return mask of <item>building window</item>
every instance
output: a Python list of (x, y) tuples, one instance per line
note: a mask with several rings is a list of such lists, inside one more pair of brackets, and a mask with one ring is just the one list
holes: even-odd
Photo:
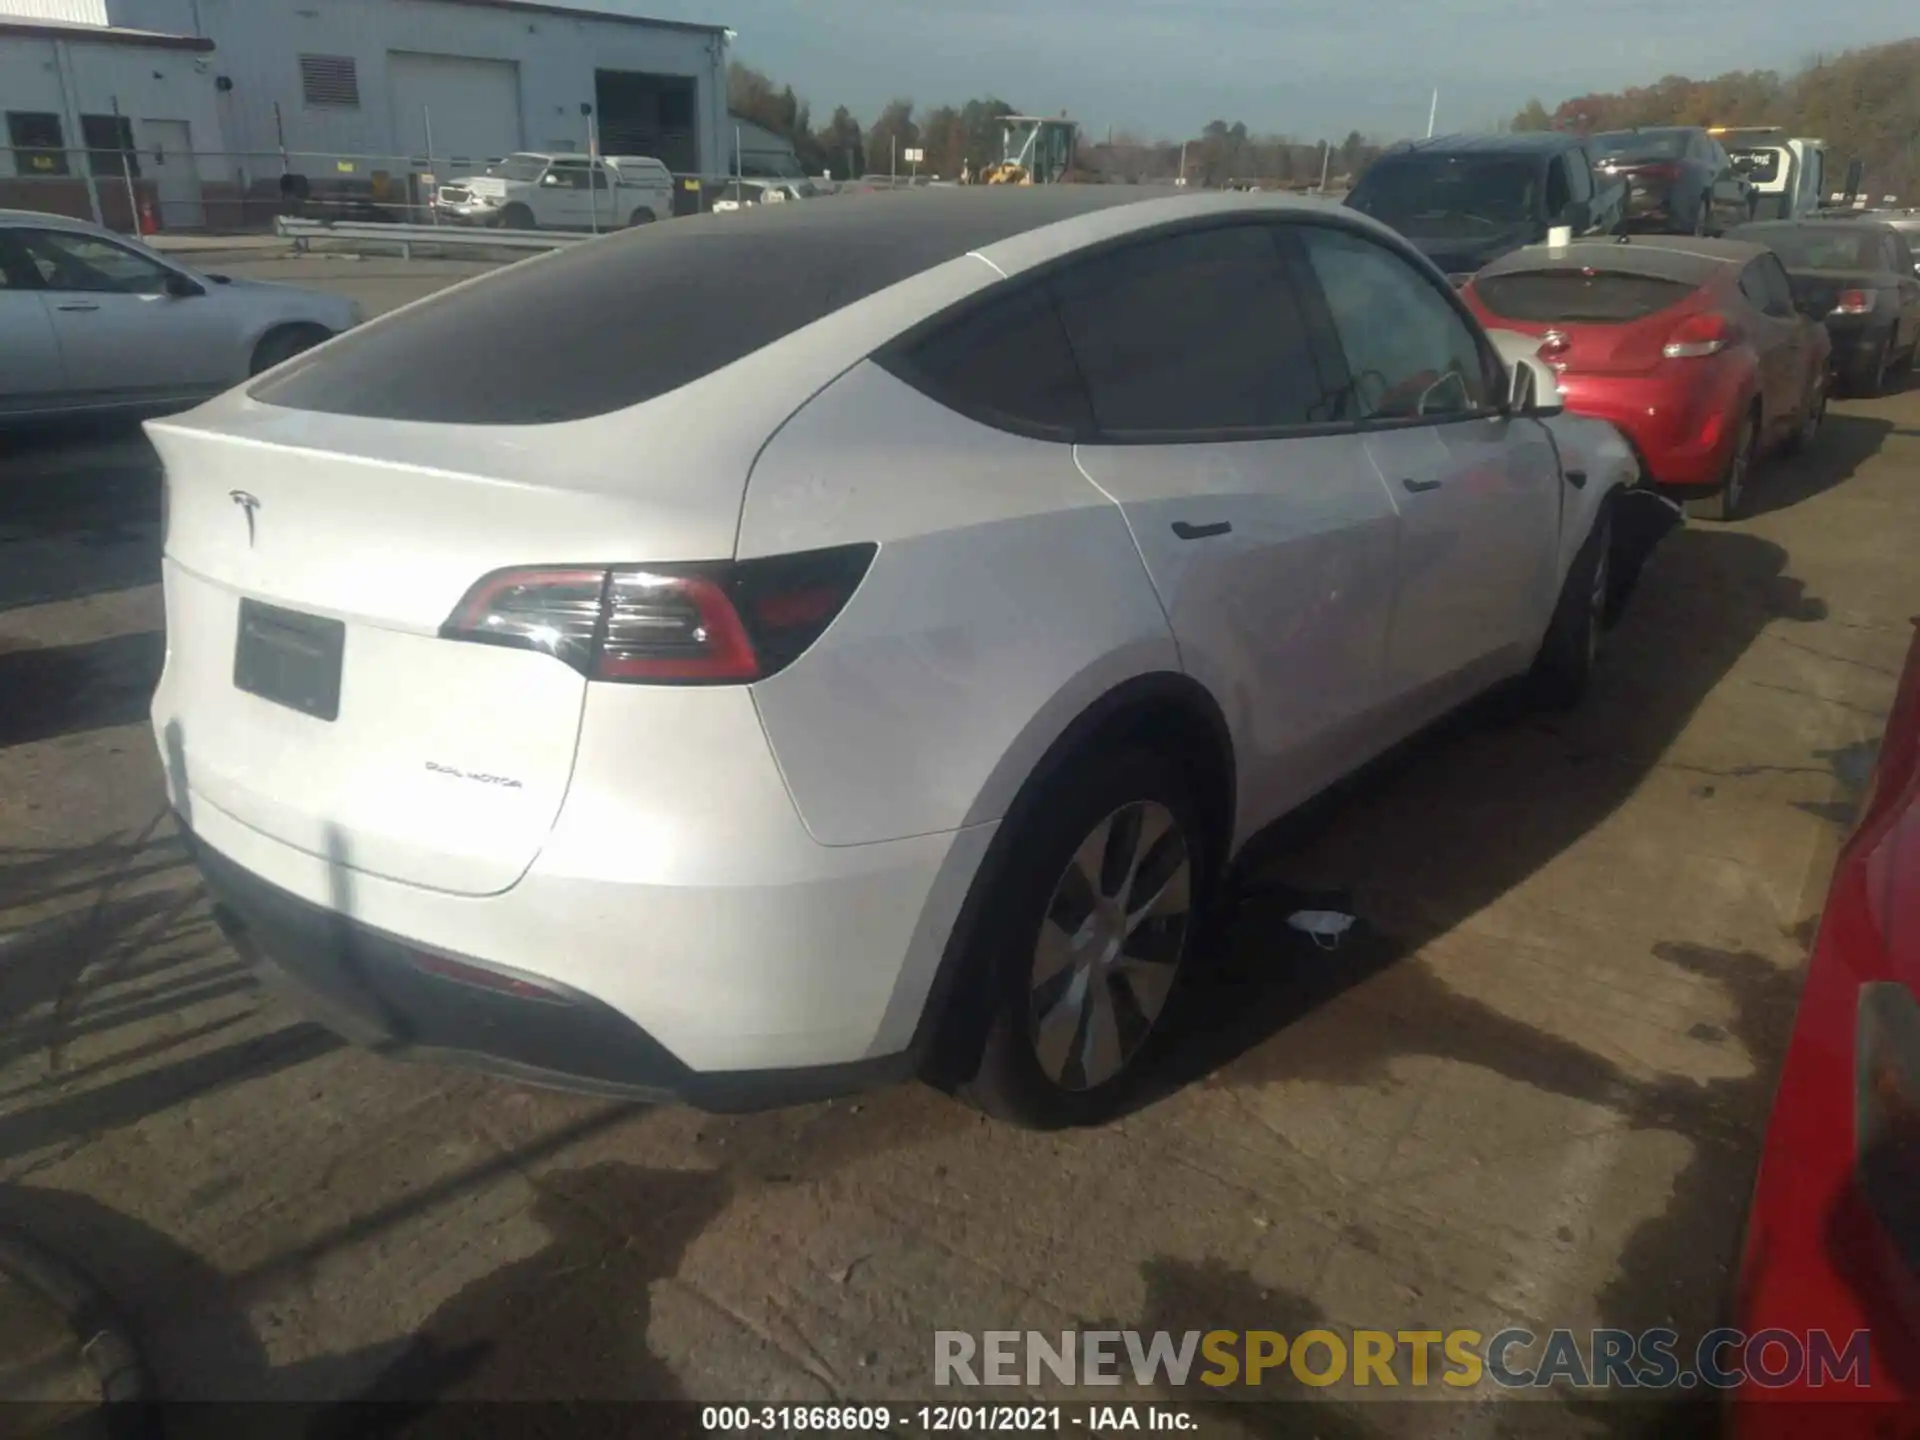
[(134, 144), (131, 121), (128, 117), (116, 115), (82, 115), (83, 138), (88, 152), (88, 162), (91, 173), (97, 177), (120, 178), (130, 174), (134, 179), (140, 176), (139, 160)]
[(59, 115), (51, 113), (8, 112), (6, 117), (10, 144), (13, 150), (16, 172), (22, 176), (64, 176), (70, 173)]
[(312, 107), (359, 108), (360, 102), (355, 61), (352, 57), (301, 55), (299, 61), (305, 105)]

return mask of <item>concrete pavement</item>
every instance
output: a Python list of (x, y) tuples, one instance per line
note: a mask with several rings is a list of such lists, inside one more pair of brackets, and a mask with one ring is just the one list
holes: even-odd
[[(0, 1217), (84, 1261), (126, 1309), (165, 1393), (180, 1397), (341, 1399), (357, 1395), (930, 1399), (934, 1329), (1446, 1327), (1659, 1326), (1695, 1335), (1717, 1321), (1802, 963), (1838, 838), (1869, 766), (1920, 596), (1920, 394), (1842, 404), (1811, 457), (1766, 468), (1751, 520), (1684, 529), (1659, 552), (1585, 707), (1569, 717), (1475, 716), (1289, 835), (1267, 864), (1276, 879), (1352, 890), (1368, 933), (1328, 954), (1288, 932), (1274, 903), (1246, 905), (1226, 964), (1196, 994), (1160, 1094), (1115, 1126), (1062, 1136), (1013, 1133), (914, 1086), (771, 1115), (725, 1119), (560, 1096), (384, 1060), (343, 1047), (264, 990), (218, 937), (166, 823), (144, 704), (161, 648), (152, 461), (136, 435), (39, 446), (0, 465)], [(1379, 1406), (1349, 1384), (1311, 1392), (1288, 1378), (1256, 1396), (1298, 1399), (1319, 1435), (1493, 1433), (1505, 1408)], [(312, 258), (255, 270), (398, 304), (443, 274), (433, 263)], [(1267, 1433), (1256, 1411), (1232, 1410), (1212, 1433)], [(1606, 1409), (1555, 1423), (1604, 1431)]]

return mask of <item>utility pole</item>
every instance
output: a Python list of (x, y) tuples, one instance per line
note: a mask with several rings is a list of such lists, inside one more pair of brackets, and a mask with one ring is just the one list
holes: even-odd
[(1331, 148), (1329, 140), (1323, 140), (1323, 162), (1319, 190), (1323, 195), (1326, 189), (1329, 177)]
[[(130, 233), (137, 237), (141, 234), (141, 222), (139, 202), (132, 171), (132, 159), (127, 149), (132, 143), (131, 123), (126, 121), (124, 137), (120, 132), (122, 127), (122, 117), (117, 95), (110, 97), (111, 114), (115, 122), (115, 143), (120, 149), (121, 166), (129, 205)], [(87, 161), (90, 171), (92, 164), (92, 154), (88, 153)]]
[[(78, 138), (84, 146), (84, 127), (76, 101), (78, 86), (74, 75), (69, 44), (63, 40), (55, 40), (54, 45), (56, 74), (59, 82), (62, 111), (62, 141)], [(105, 222), (99, 190), (90, 156), (83, 151), (82, 172), (94, 224), (104, 227)], [(59, 162), (70, 169), (74, 150), (62, 144)], [(137, 234), (137, 216), (134, 228)]]
[(434, 156), (434, 145), (431, 124), (430, 106), (423, 106), (423, 128), (426, 151), (426, 182), (428, 189), (428, 203), (430, 222), (438, 226), (438, 210), (432, 203), (433, 196), (437, 191), (438, 182)]
[(592, 104), (582, 102), (581, 109), (586, 121), (589, 165), (586, 178), (588, 190), (592, 233), (597, 236), (599, 232), (598, 199), (598, 185), (602, 171), (599, 150), (597, 122)]
[(1432, 138), (1437, 119), (1438, 91), (1436, 87), (1433, 92), (1427, 129), (1427, 138)]

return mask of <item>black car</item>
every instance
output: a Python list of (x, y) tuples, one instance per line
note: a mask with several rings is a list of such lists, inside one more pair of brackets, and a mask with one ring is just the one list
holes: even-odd
[(1751, 185), (1719, 141), (1702, 127), (1661, 127), (1596, 133), (1587, 138), (1598, 171), (1628, 182), (1627, 215), (1632, 228), (1666, 233), (1716, 235), (1751, 219)]
[(1788, 273), (1796, 302), (1805, 313), (1823, 319), (1831, 335), (1833, 371), (1854, 391), (1871, 395), (1883, 391), (1890, 375), (1911, 368), (1920, 349), (1920, 271), (1906, 236), (1883, 222), (1818, 220), (1755, 223), (1735, 228), (1729, 237), (1767, 246), (1777, 254)]
[(1625, 223), (1625, 181), (1596, 175), (1582, 138), (1560, 132), (1525, 132), (1495, 135), (1455, 135), (1401, 143), (1388, 149), (1367, 170), (1344, 202), (1399, 231), (1432, 259), (1458, 286), (1489, 262), (1522, 246), (1547, 240), (1551, 229), (1564, 226), (1575, 237), (1617, 232)]

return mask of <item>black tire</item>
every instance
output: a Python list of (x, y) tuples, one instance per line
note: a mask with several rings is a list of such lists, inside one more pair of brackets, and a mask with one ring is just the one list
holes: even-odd
[[(960, 1097), (991, 1116), (1025, 1127), (1043, 1129), (1099, 1124), (1118, 1112), (1152, 1063), (1182, 979), (1209, 930), (1214, 909), (1217, 839), (1208, 833), (1190, 784), (1178, 763), (1149, 750), (1094, 750), (1068, 763), (1051, 781), (990, 880), (980, 919), (962, 962), (963, 983), (989, 987), (991, 1016), (976, 1070), (957, 1086)], [(1105, 968), (1096, 944), (1074, 947), (1078, 959), (1058, 969), (1054, 986), (1034, 981), (1043, 935), (1051, 914), (1071, 914), (1069, 867), (1104, 822), (1119, 836), (1128, 812), (1168, 818), (1189, 868), (1189, 905), (1175, 941), (1170, 928), (1142, 929), (1147, 944), (1173, 957), (1159, 1007), (1140, 1029), (1144, 1008), (1138, 988), (1118, 970)], [(1088, 995), (1102, 985), (1123, 1057), (1119, 1070), (1099, 1084), (1087, 1083), (1085, 1058), (1093, 1053), (1089, 1005), (1072, 1006), (1074, 994)], [(1041, 1058), (1040, 1011), (1046, 989), (1060, 992), (1049, 1014), (1079, 1009), (1064, 1047), (1061, 1075), (1050, 1075)], [(1164, 839), (1142, 850), (1156, 871), (1173, 855)], [(1135, 862), (1133, 896), (1150, 866)], [(1095, 921), (1091, 908), (1084, 923), (1076, 922), (1083, 937)]]
[(268, 333), (257, 345), (250, 362), (250, 376), (258, 376), (330, 338), (332, 333), (317, 325), (293, 325), (281, 327)]
[(1710, 198), (1702, 195), (1697, 203), (1696, 213), (1692, 230), (1693, 235), (1699, 237), (1709, 236), (1713, 231)]
[(1596, 662), (1601, 639), (1617, 597), (1612, 575), (1614, 500), (1610, 497), (1603, 505), (1568, 572), (1545, 637), (1529, 675), (1529, 688), (1536, 703), (1547, 709), (1564, 710), (1575, 707), (1586, 691)]
[(1867, 398), (1880, 396), (1887, 390), (1889, 375), (1893, 368), (1893, 334), (1890, 330), (1873, 359), (1860, 366), (1855, 373), (1850, 387), (1856, 395)]
[(646, 207), (639, 207), (629, 217), (629, 227), (635, 227), (654, 223), (657, 217), (651, 209)]
[(1816, 442), (1826, 419), (1829, 387), (1824, 373), (1814, 380), (1814, 391), (1803, 410), (1799, 424), (1783, 444), (1783, 452), (1789, 454), (1800, 454), (1811, 448)]
[(500, 214), (500, 227), (509, 230), (533, 230), (537, 228), (534, 216), (530, 208), (523, 203), (515, 202), (504, 207)]
[(1756, 404), (1749, 412), (1734, 450), (1729, 456), (1719, 484), (1711, 494), (1684, 501), (1684, 509), (1688, 518), (1725, 522), (1736, 518), (1745, 500), (1760, 436), (1760, 414)]

